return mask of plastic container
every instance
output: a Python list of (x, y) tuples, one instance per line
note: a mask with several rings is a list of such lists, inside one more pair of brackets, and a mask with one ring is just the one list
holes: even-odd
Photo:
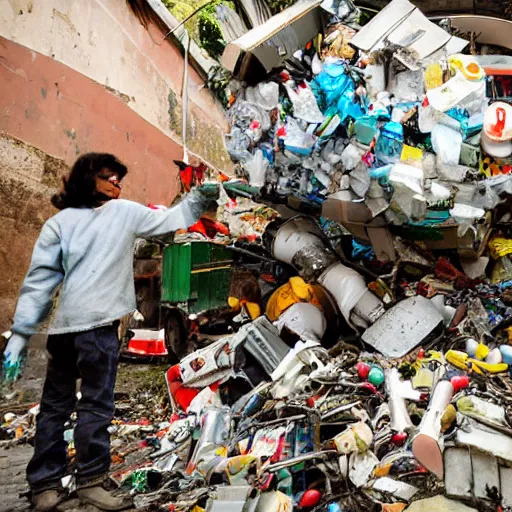
[(274, 258), (278, 260), (292, 265), (293, 259), (296, 253), (306, 247), (313, 245), (324, 245), (322, 241), (322, 234), (320, 229), (310, 218), (299, 216), (289, 220), (282, 225), (277, 232), (272, 245), (272, 253)]

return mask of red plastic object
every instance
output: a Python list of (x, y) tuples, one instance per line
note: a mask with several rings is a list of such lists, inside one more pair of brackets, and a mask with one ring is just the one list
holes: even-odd
[(304, 509), (312, 508), (316, 506), (320, 501), (322, 497), (322, 493), (316, 489), (310, 489), (305, 491), (299, 502), (299, 508)]
[(187, 192), (191, 190), (192, 185), (194, 176), (194, 172), (192, 167), (191, 166), (187, 166), (184, 168), (180, 169), (180, 178), (183, 185), (185, 191)]
[(408, 435), (404, 432), (398, 432), (394, 434), (393, 434), (391, 438), (391, 441), (395, 446), (400, 447), (404, 445), (407, 439)]
[(500, 107), (496, 109), (496, 124), (491, 126), (491, 128), (489, 131), (489, 135), (493, 136), (497, 138), (501, 138), (503, 134), (503, 131), (505, 127), (506, 117), (506, 111)]
[(199, 221), (195, 224), (189, 227), (188, 231), (192, 233), (195, 232), (199, 233), (208, 238), (212, 239), (216, 236), (217, 232), (227, 236), (229, 235), (229, 229), (223, 223), (215, 221), (206, 217), (201, 217)]
[(463, 389), (469, 388), (470, 380), (468, 376), (454, 376), (456, 377), (452, 377), (450, 381), (454, 389), (454, 392), (457, 392)]
[(132, 338), (128, 343), (127, 352), (131, 354), (145, 356), (164, 356), (169, 355), (163, 339), (151, 340), (144, 340)]
[(366, 382), (362, 384), (360, 388), (361, 389), (368, 391), (373, 394), (376, 394), (377, 392), (377, 388), (372, 384), (368, 382)]
[[(180, 365), (176, 364), (167, 370), (165, 377), (169, 394), (172, 399), (186, 413), (193, 399), (199, 394), (202, 389), (187, 387), (183, 385), (181, 380)], [(211, 384), (209, 387), (214, 392), (218, 391), (220, 381)]]
[(361, 380), (367, 380), (370, 370), (370, 365), (361, 361), (357, 363), (356, 368), (358, 375)]

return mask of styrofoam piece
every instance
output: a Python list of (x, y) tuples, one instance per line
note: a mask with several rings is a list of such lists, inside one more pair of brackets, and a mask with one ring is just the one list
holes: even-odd
[(445, 450), (444, 456), (445, 476), (444, 481), (447, 496), (458, 498), (472, 498), (472, 470), (470, 453), (467, 448), (451, 447)]

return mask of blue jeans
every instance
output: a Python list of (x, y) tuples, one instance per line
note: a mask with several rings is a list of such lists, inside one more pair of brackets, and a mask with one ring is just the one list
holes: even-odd
[[(27, 468), (27, 479), (34, 492), (60, 487), (60, 480), (68, 471), (67, 445), (63, 437), (65, 424), (76, 409), (77, 421), (74, 434), (77, 464), (77, 483), (80, 485), (100, 477), (108, 472), (110, 461), (110, 436), (108, 430), (114, 414), (114, 391), (119, 355), (119, 344), (116, 324), (84, 332), (49, 336), (47, 347), (50, 357), (36, 427), (34, 454)], [(76, 396), (76, 381), (81, 378), (81, 398), (77, 403)]]

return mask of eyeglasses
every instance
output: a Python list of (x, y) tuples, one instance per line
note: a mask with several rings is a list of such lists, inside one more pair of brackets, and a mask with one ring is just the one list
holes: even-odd
[(110, 183), (119, 188), (122, 188), (119, 177), (116, 175), (106, 176), (98, 175), (98, 178), (102, 180), (110, 182)]

